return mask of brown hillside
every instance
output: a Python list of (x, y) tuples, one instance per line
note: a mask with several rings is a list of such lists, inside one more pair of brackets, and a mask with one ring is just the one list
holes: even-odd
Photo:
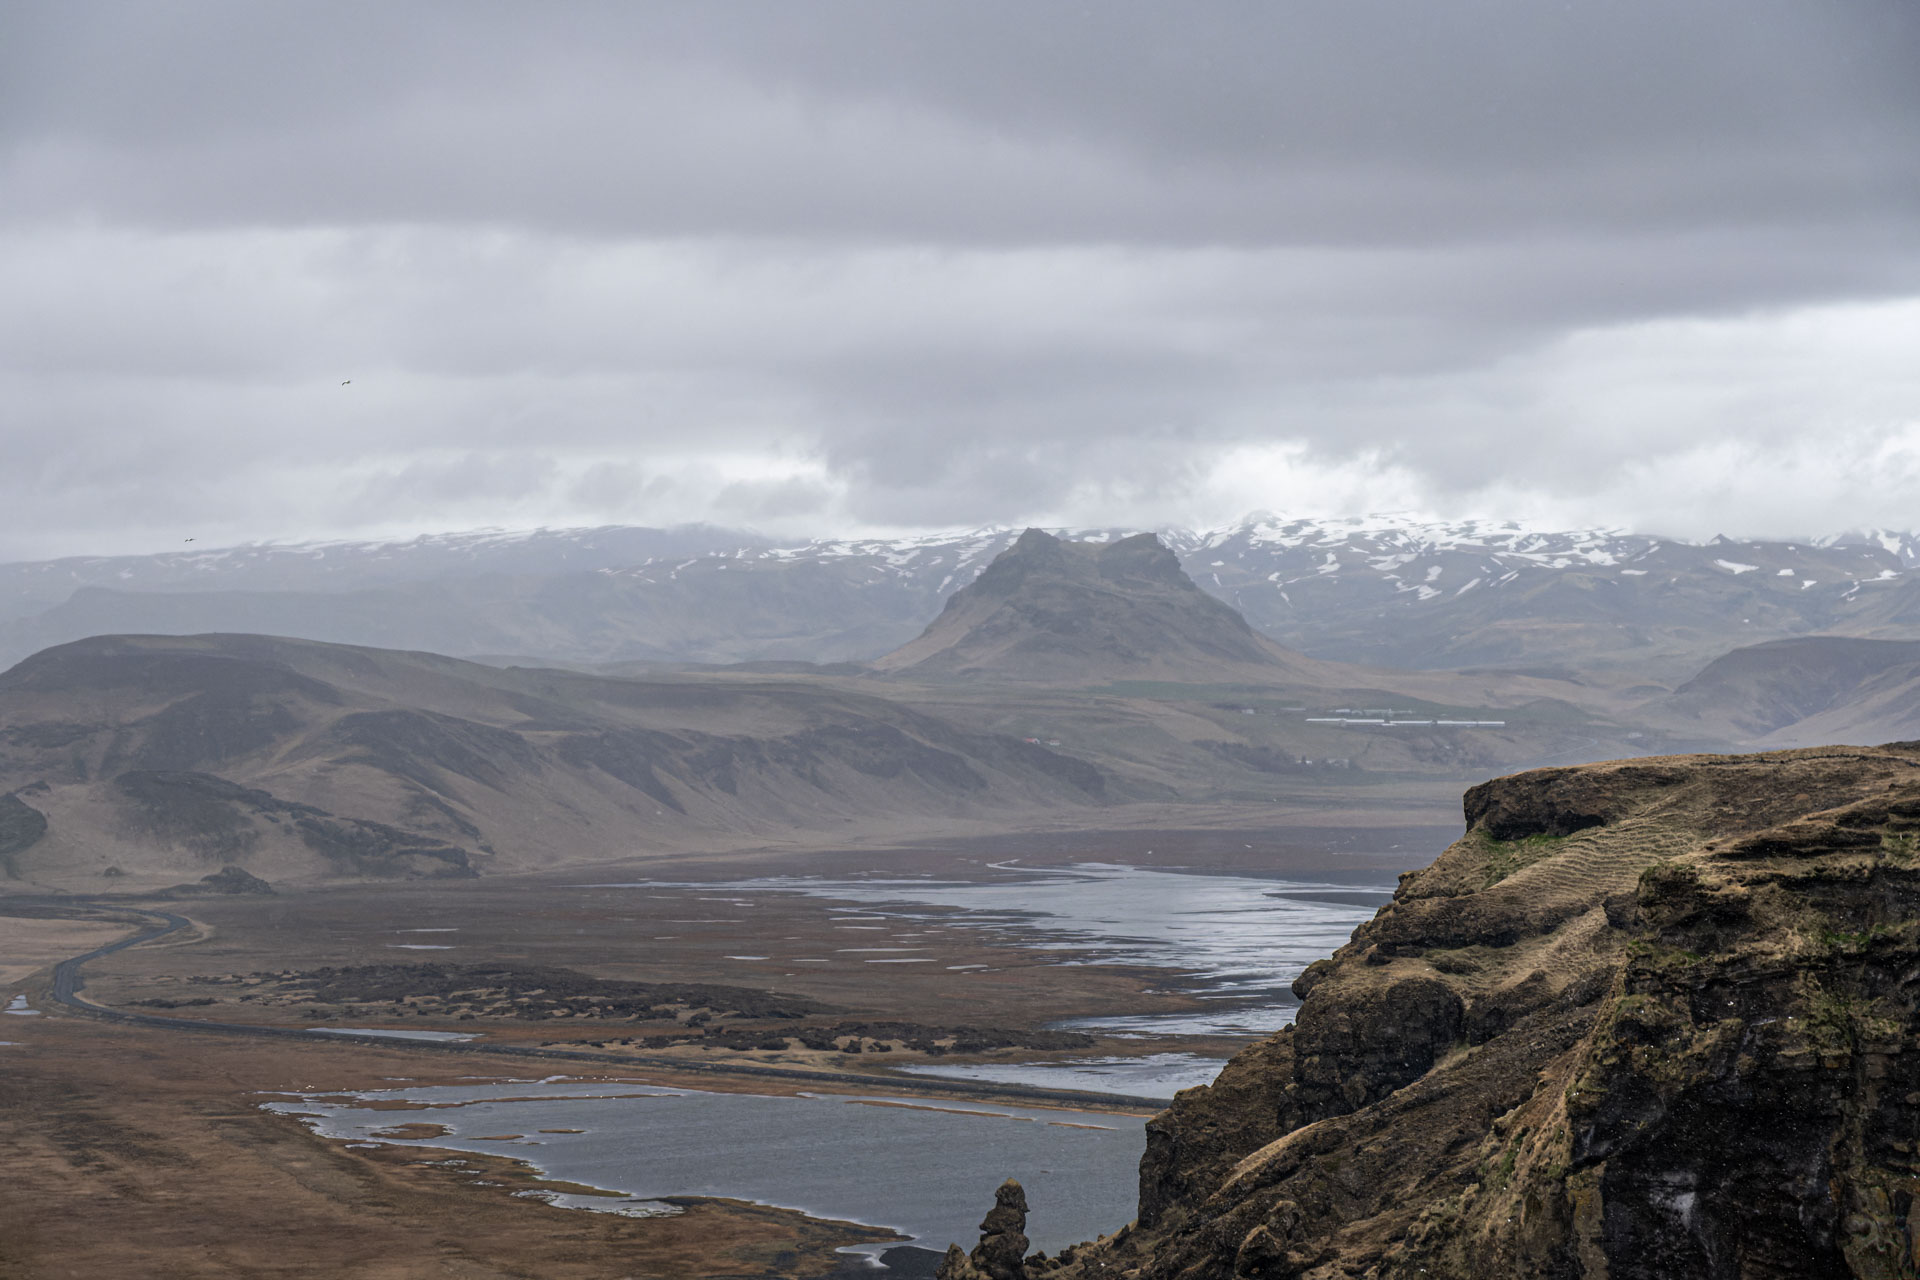
[[(1910, 736), (1920, 728), (1920, 702), (1911, 689), (1920, 676), (1920, 642), (1864, 639), (1835, 636), (1804, 636), (1736, 649), (1712, 661), (1658, 707), (1667, 717), (1690, 721), (1720, 735), (1782, 746), (1807, 745), (1814, 741), (1871, 741)], [(1772, 741), (1798, 737), (1801, 741)]]
[(549, 670), (500, 669), (434, 656), (254, 636), (100, 637), (44, 651), (0, 675), (0, 794), (13, 793), (1, 817), (0, 875), (24, 884), (97, 887), (109, 866), (128, 874), (120, 888), (188, 880), (234, 864), (268, 879), (352, 876), (461, 876), (814, 831), (845, 831), (850, 820), (912, 825), (1102, 803), (1120, 791), (1098, 767), (1011, 736), (966, 729), (890, 701), (826, 685), (737, 678), (620, 679)]

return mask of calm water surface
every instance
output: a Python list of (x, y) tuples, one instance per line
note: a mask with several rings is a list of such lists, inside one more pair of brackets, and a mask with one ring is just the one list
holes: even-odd
[[(1115, 1229), (1133, 1217), (1145, 1117), (906, 1098), (807, 1095), (788, 1097), (713, 1093), (644, 1085), (543, 1081), (384, 1090), (352, 1095), (302, 1095), (265, 1104), (272, 1111), (302, 1115), (317, 1132), (332, 1138), (366, 1142), (394, 1125), (417, 1121), (445, 1125), (451, 1133), (425, 1141), (382, 1140), (407, 1145), (508, 1156), (526, 1161), (548, 1176), (624, 1193), (625, 1203), (569, 1197), (569, 1206), (644, 1213), (664, 1210), (653, 1202), (664, 1196), (720, 1196), (746, 1199), (900, 1231), (921, 1247), (940, 1251), (954, 1241), (972, 1247), (996, 1185), (1010, 1175), (1024, 1183), (1032, 1210), (1027, 1231), (1036, 1248), (1052, 1251)], [(398, 1099), (430, 1104), (428, 1111), (372, 1110), (367, 1103)]]
[(1132, 1097), (1171, 1099), (1179, 1090), (1211, 1083), (1221, 1069), (1221, 1060), (1187, 1053), (1159, 1053), (1132, 1057), (1110, 1057), (1039, 1063), (922, 1064), (893, 1068), (904, 1073), (938, 1077), (1124, 1095)]

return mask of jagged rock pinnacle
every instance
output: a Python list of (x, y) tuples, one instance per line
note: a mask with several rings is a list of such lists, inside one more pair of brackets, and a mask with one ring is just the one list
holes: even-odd
[(1029, 1241), (1024, 1232), (1028, 1209), (1023, 1187), (1017, 1180), (1008, 1179), (996, 1191), (995, 1204), (980, 1225), (981, 1239), (970, 1255), (963, 1254), (957, 1244), (950, 1246), (936, 1274), (936, 1280), (1027, 1280), (1025, 1261)]

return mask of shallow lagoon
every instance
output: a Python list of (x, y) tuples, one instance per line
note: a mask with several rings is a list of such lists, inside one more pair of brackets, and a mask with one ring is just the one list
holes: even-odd
[[(1247, 1036), (1267, 1034), (1288, 1023), (1296, 1006), (1288, 987), (1306, 965), (1336, 949), (1391, 896), (1393, 884), (1355, 885), (1173, 871), (1104, 863), (1029, 869), (1002, 862), (989, 868), (999, 875), (975, 881), (867, 877), (840, 879), (786, 876), (727, 882), (732, 892), (787, 892), (862, 904), (871, 914), (864, 919), (943, 922), (959, 917), (964, 923), (1023, 933), (1022, 945), (1041, 950), (1074, 951), (1077, 963), (1116, 963), (1184, 970), (1183, 980), (1203, 988), (1218, 1008), (1173, 1015), (1086, 1020), (1073, 1025), (1152, 1035)], [(667, 886), (643, 883), (594, 887), (654, 889)], [(793, 963), (819, 963), (818, 957), (791, 957)]]
[[(510, 1101), (496, 1089), (429, 1116), (455, 1132), (422, 1145), (518, 1156), (554, 1177), (620, 1191), (631, 1200), (583, 1207), (650, 1213), (649, 1201), (662, 1196), (737, 1197), (900, 1230), (923, 1249), (973, 1241), (995, 1186), (1011, 1175), (1028, 1188), (1032, 1247), (1050, 1252), (1118, 1228), (1134, 1216), (1145, 1117), (895, 1098), (767, 1097), (632, 1086), (609, 1098), (605, 1086), (578, 1086), (564, 1098), (543, 1084), (539, 1100)], [(1018, 933), (1029, 950), (1059, 951), (1061, 964), (1111, 963), (1159, 967), (1214, 1006), (1185, 1013), (1082, 1021), (1121, 1035), (1251, 1037), (1285, 1026), (1296, 1007), (1288, 986), (1306, 965), (1336, 949), (1391, 896), (1392, 887), (1179, 872), (1103, 863), (1029, 869), (1002, 862), (987, 879), (769, 877), (714, 885), (639, 883), (594, 888), (723, 890), (731, 894), (795, 893), (861, 905), (835, 921), (853, 938), (896, 921), (964, 923)], [(1045, 1063), (926, 1064), (915, 1073), (1157, 1097), (1212, 1080), (1221, 1061), (1190, 1053)], [(787, 956), (742, 930), (742, 948), (798, 965), (897, 962), (938, 946), (855, 946)], [(319, 1112), (322, 1132), (360, 1138), (395, 1122), (396, 1113), (314, 1101), (288, 1108)], [(453, 1101), (446, 1090), (423, 1089), (389, 1095)], [(713, 899), (750, 909), (752, 897)], [(578, 1135), (539, 1133), (563, 1127), (588, 1130)]]
[[(398, 1124), (425, 1120), (451, 1132), (429, 1140), (379, 1139), (402, 1145), (509, 1156), (526, 1161), (550, 1177), (624, 1193), (626, 1201), (568, 1200), (569, 1206), (646, 1213), (659, 1196), (737, 1197), (897, 1230), (924, 1249), (941, 1250), (953, 1241), (971, 1245), (1000, 1180), (1015, 1176), (1028, 1190), (1032, 1247), (1051, 1251), (1116, 1229), (1134, 1216), (1144, 1116), (900, 1098), (811, 1095), (788, 1097), (716, 1093), (643, 1085), (544, 1081), (385, 1090), (353, 1095), (307, 1095), (266, 1104), (270, 1110), (307, 1116), (316, 1131), (333, 1138), (365, 1142)], [(427, 1104), (425, 1111), (375, 1110), (365, 1104), (403, 1100)], [(886, 1242), (868, 1251), (876, 1255), (899, 1242)]]

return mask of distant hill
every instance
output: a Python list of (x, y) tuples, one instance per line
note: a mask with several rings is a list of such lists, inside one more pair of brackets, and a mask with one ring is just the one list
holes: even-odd
[(116, 885), (179, 881), (235, 864), (269, 880), (377, 876), (459, 876), (552, 866), (645, 852), (873, 829), (936, 830), (940, 822), (991, 819), (1125, 798), (1126, 787), (1090, 763), (1011, 736), (966, 728), (855, 689), (742, 677), (648, 681), (539, 669), (498, 669), (443, 657), (256, 636), (101, 637), (46, 650), (0, 675), (0, 791), (7, 842), (0, 875), (41, 884), (94, 886), (110, 866), (128, 875)]
[(1842, 742), (1860, 744), (1920, 738), (1920, 642), (1811, 636), (1740, 648), (1715, 660), (1657, 705), (1657, 712), (1677, 727), (1698, 729), (1708, 735), (1770, 746), (1795, 746)]
[(1435, 669), (1493, 667), (1641, 678), (1661, 685), (1681, 680), (1729, 648), (1815, 632), (1902, 639), (1920, 637), (1920, 545), (1912, 534), (1872, 531), (1813, 541), (1709, 540), (1701, 543), (1611, 530), (1548, 531), (1494, 520), (1429, 523), (1382, 518), (1312, 521), (1253, 518), (1182, 553), (1198, 584), (1238, 607), (1257, 629), (1306, 654), (1380, 666)]
[[(91, 634), (261, 632), (388, 648), (424, 648), (463, 656), (512, 655), (562, 664), (868, 660), (914, 640), (1019, 532), (993, 529), (892, 538), (830, 539), (783, 543), (736, 530), (611, 528), (431, 535), (404, 542), (270, 545), (0, 565), (0, 663)], [(1729, 648), (1815, 633), (1894, 639), (1920, 638), (1920, 546), (1911, 533), (1872, 531), (1816, 541), (1684, 541), (1612, 530), (1543, 530), (1503, 521), (1432, 522), (1389, 516), (1309, 521), (1257, 514), (1225, 529), (1157, 531), (1201, 590), (1235, 607), (1259, 633), (1307, 656), (1375, 666), (1426, 669), (1503, 668), (1671, 686)], [(1071, 541), (1115, 542), (1138, 529), (1049, 530)]]
[(1183, 570), (1177, 557), (1152, 533), (1107, 542), (1069, 542), (1030, 527), (970, 584), (955, 592), (938, 618), (916, 639), (872, 663), (875, 669), (925, 678), (968, 678), (1087, 685), (1123, 680), (1251, 681), (1332, 684), (1323, 664), (1288, 651), (1253, 630), (1236, 611), (1200, 590)]

